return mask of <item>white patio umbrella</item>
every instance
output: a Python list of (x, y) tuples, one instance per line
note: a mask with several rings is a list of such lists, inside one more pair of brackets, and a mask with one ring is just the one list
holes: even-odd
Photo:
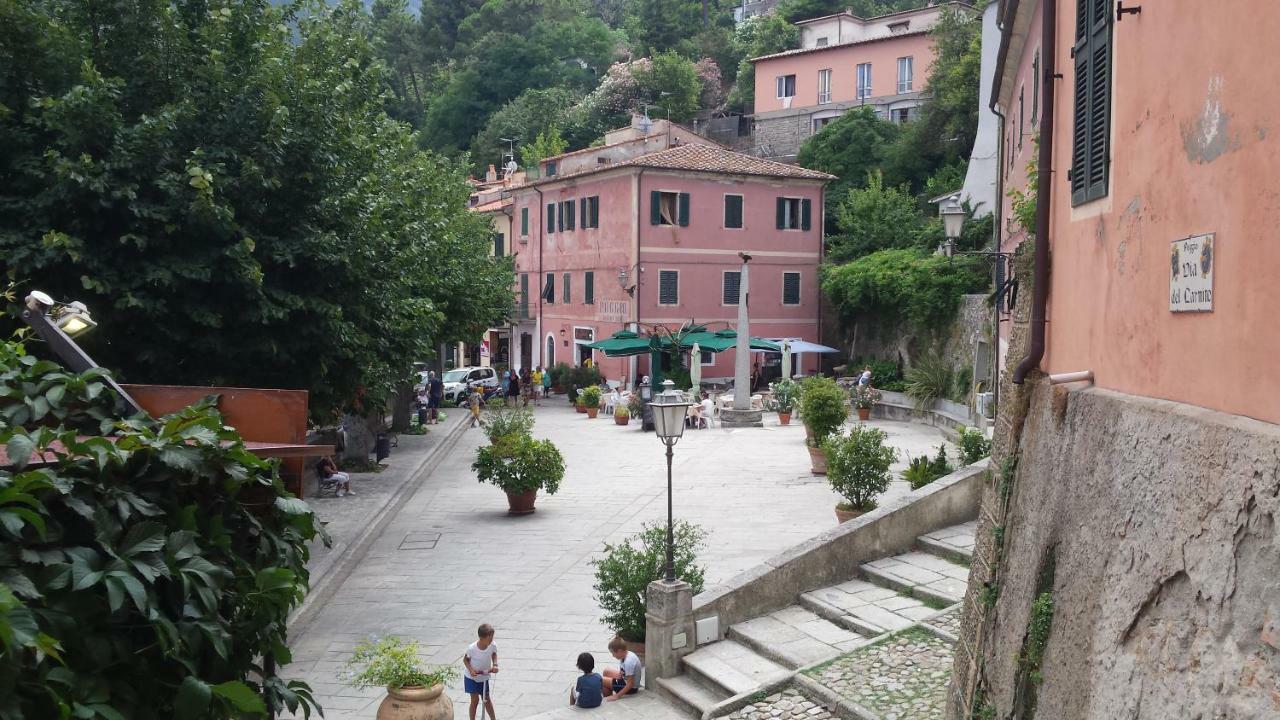
[(690, 367), (691, 387), (696, 397), (700, 389), (701, 373), (701, 352), (700, 345), (695, 342), (692, 347), (690, 355)]
[(781, 366), (781, 379), (787, 379), (791, 378), (792, 362), (790, 345), (789, 341), (784, 340), (781, 344), (782, 349)]

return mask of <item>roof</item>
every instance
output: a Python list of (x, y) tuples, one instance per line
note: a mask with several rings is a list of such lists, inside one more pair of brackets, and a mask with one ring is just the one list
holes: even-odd
[(523, 187), (536, 186), (622, 168), (647, 168), (690, 171), (724, 174), (803, 179), (826, 181), (835, 179), (834, 175), (797, 166), (785, 164), (735, 152), (722, 147), (690, 143), (650, 153), (622, 162), (585, 169), (579, 172), (556, 175), (529, 183)]
[(497, 212), (513, 204), (513, 199), (509, 198), (503, 198), (474, 206), (469, 209), (475, 212)]
[(944, 5), (958, 5), (973, 9), (972, 3), (968, 0), (950, 0), (952, 1), (935, 4), (931, 4), (916, 8), (911, 8), (875, 16), (864, 17), (851, 13), (848, 9), (833, 14), (796, 21), (794, 25), (802, 25), (826, 20), (837, 17), (847, 17), (867, 22), (877, 21), (900, 15), (908, 15), (936, 9)]
[(892, 40), (929, 34), (930, 29), (923, 29), (862, 40), (846, 42), (817, 47), (795, 49), (758, 57), (749, 59), (753, 63), (760, 61), (812, 53), (822, 52), (851, 47), (865, 45)]

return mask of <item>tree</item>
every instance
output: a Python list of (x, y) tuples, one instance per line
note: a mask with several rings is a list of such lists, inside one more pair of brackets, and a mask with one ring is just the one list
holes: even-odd
[[(12, 141), (0, 166), (0, 247), (11, 275), (19, 271), (58, 298), (81, 298), (92, 307), (100, 328), (84, 342), (99, 361), (133, 379), (159, 383), (242, 385), (309, 389), (313, 414), (324, 419), (341, 410), (379, 410), (416, 361), (430, 357), (438, 342), (467, 338), (505, 317), (511, 305), (511, 261), (489, 258), (490, 232), (484, 220), (467, 211), (468, 188), (461, 166), (418, 151), (412, 133), (384, 112), (387, 69), (375, 56), (370, 15), (351, 0), (293, 21), (267, 4), (248, 4), (236, 11), (178, 13), (163, 5), (129, 5), (127, 18), (55, 13), (52, 1), (0, 6), (15, 19), (15, 54), (39, 70), (26, 82), (1, 86), (0, 136)], [(20, 29), (39, 29), (37, 42)]]
[(868, 177), (880, 171), (886, 149), (900, 134), (899, 126), (879, 118), (873, 108), (862, 107), (849, 110), (804, 142), (797, 156), (797, 163), (803, 167), (829, 172), (838, 178), (829, 185), (827, 196), (830, 200), (828, 219), (830, 228), (835, 231), (838, 227), (829, 223), (839, 220), (833, 206), (842, 201), (852, 189), (865, 187)]
[(839, 266), (823, 266), (821, 284), (824, 292), (847, 321), (870, 316), (903, 320), (914, 331), (932, 329), (946, 323), (953, 317), (963, 294), (987, 289), (989, 279), (974, 260), (946, 258), (918, 248), (895, 248), (876, 251)]
[(546, 130), (540, 133), (532, 143), (520, 147), (521, 158), (526, 168), (536, 168), (541, 160), (561, 154), (567, 149), (567, 143), (561, 136), (559, 129), (554, 124)]
[(637, 66), (633, 71), (643, 97), (657, 107), (658, 111), (674, 122), (684, 122), (690, 120), (697, 113), (703, 85), (698, 68), (694, 63), (672, 52), (666, 52), (654, 56), (649, 63)]
[(750, 18), (738, 25), (733, 41), (739, 64), (735, 77), (735, 85), (728, 98), (728, 107), (747, 113), (754, 105), (754, 66), (750, 59), (798, 47), (799, 43), (799, 29), (775, 12)]
[(828, 256), (831, 262), (844, 262), (882, 249), (918, 246), (920, 233), (924, 222), (915, 200), (906, 187), (885, 187), (881, 174), (874, 172), (868, 175), (867, 187), (851, 189), (839, 204), (837, 212), (841, 234), (827, 237)]
[(479, 168), (506, 152), (509, 144), (501, 139), (509, 138), (516, 147), (531, 143), (541, 134), (548, 131), (552, 126), (565, 127), (571, 107), (581, 99), (581, 95), (570, 88), (557, 87), (544, 89), (529, 89), (491, 115), (485, 126), (470, 143), (473, 160)]

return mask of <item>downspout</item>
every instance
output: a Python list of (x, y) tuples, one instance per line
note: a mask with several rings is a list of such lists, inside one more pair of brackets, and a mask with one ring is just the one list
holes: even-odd
[(538, 310), (535, 326), (540, 349), (538, 354), (542, 359), (542, 364), (545, 372), (550, 372), (551, 367), (548, 362), (546, 357), (542, 357), (546, 348), (543, 327), (543, 257), (545, 222), (545, 204), (541, 189), (535, 185), (533, 188), (539, 199), (538, 230), (535, 236), (538, 240), (538, 272), (534, 280), (538, 288)]
[(1043, 59), (1042, 78), (1043, 97), (1038, 162), (1037, 202), (1031, 326), (1031, 341), (1027, 356), (1015, 370), (1012, 381), (1021, 385), (1032, 370), (1038, 369), (1045, 351), (1046, 339), (1046, 312), (1049, 290), (1048, 286), (1050, 271), (1049, 244), (1050, 222), (1054, 173), (1053, 167), (1056, 61), (1056, 22), (1057, 0), (1044, 0), (1041, 43)]
[[(825, 256), (825, 205), (826, 181), (820, 186), (819, 235), (819, 246), (818, 273), (815, 277), (815, 283), (817, 291), (817, 319), (818, 325), (816, 335), (820, 343), (823, 339), (823, 295), (820, 281), (821, 269)], [(822, 367), (821, 359), (818, 359), (818, 369), (820, 375)]]
[[(1002, 233), (1003, 221), (1003, 190), (1006, 179), (1005, 175), (1004, 136), (1006, 129), (1006, 117), (998, 107), (997, 99), (993, 98), (990, 106), (991, 112), (999, 118), (999, 124), (997, 138), (997, 172), (996, 185), (998, 196), (993, 210), (994, 220), (993, 232), (996, 252), (1001, 252), (1003, 241)], [(1000, 310), (1001, 298), (997, 295), (993, 315), (993, 335), (994, 379), (992, 387), (993, 395), (993, 416), (998, 417), (1000, 396), (1001, 372), (1001, 359), (999, 342), (1000, 336)], [(1004, 258), (997, 256), (996, 263), (1004, 263)], [(1012, 273), (1012, 262), (1006, 270)], [(983, 415), (980, 408), (978, 415)], [(1001, 289), (996, 285), (997, 292)]]

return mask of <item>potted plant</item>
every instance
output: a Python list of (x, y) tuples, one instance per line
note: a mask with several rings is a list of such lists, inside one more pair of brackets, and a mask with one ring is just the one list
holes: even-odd
[(868, 386), (860, 385), (856, 385), (852, 390), (852, 397), (853, 405), (857, 410), (860, 421), (866, 421), (870, 419), (870, 413), (872, 408), (881, 400), (882, 396), (880, 392)]
[[(602, 558), (591, 561), (595, 568), (595, 597), (602, 610), (602, 621), (628, 642), (629, 650), (643, 655), (646, 631), (645, 608), (645, 595), (648, 584), (664, 577), (667, 527), (662, 522), (645, 523), (640, 532), (616, 545), (605, 543)], [(676, 577), (690, 584), (695, 595), (704, 589), (705, 568), (697, 564), (697, 553), (704, 545), (706, 533), (701, 527), (682, 520), (674, 524), (674, 564)]]
[(534, 512), (537, 492), (540, 488), (550, 494), (557, 492), (565, 471), (563, 457), (554, 444), (547, 440), (538, 440), (526, 435), (508, 437), (497, 443), (479, 448), (472, 468), (476, 471), (480, 482), (488, 482), (499, 486), (507, 494), (509, 503), (509, 514), (522, 515)]
[(876, 496), (887, 491), (891, 477), (889, 469), (897, 457), (897, 449), (885, 445), (886, 433), (879, 429), (861, 425), (854, 426), (848, 435), (832, 435), (825, 443), (828, 480), (835, 491), (845, 499), (836, 506), (836, 517), (842, 523), (876, 508)]
[(595, 385), (590, 385), (580, 392), (580, 397), (585, 407), (585, 411), (591, 419), (596, 419), (599, 410), (602, 395), (599, 386)]
[(491, 444), (497, 444), (508, 438), (518, 436), (529, 436), (534, 423), (534, 416), (529, 410), (521, 408), (512, 408), (495, 404), (486, 409), (480, 421), (481, 426)]
[(587, 411), (583, 397), (575, 389), (571, 388), (570, 391), (574, 397), (573, 402), (576, 412), (581, 413), (586, 413)]
[(827, 474), (827, 463), (824, 447), (825, 440), (838, 431), (848, 417), (849, 407), (846, 394), (833, 379), (818, 376), (806, 379), (802, 386), (800, 401), (801, 418), (805, 425), (807, 432), (806, 444), (810, 453), (812, 474)]
[(376, 720), (450, 720), (454, 717), (452, 703), (443, 686), (456, 675), (456, 669), (450, 666), (429, 667), (421, 662), (418, 643), (391, 636), (376, 641), (370, 640), (358, 645), (346, 665), (350, 684), (356, 688), (385, 687), (388, 693), (377, 710)]
[(799, 401), (801, 391), (800, 384), (790, 378), (786, 378), (772, 384), (772, 408), (778, 415), (780, 425), (789, 425), (792, 413)]
[(614, 413), (614, 418), (617, 425), (625, 426), (628, 425), (631, 415), (630, 411), (627, 405), (619, 404), (615, 406)]

